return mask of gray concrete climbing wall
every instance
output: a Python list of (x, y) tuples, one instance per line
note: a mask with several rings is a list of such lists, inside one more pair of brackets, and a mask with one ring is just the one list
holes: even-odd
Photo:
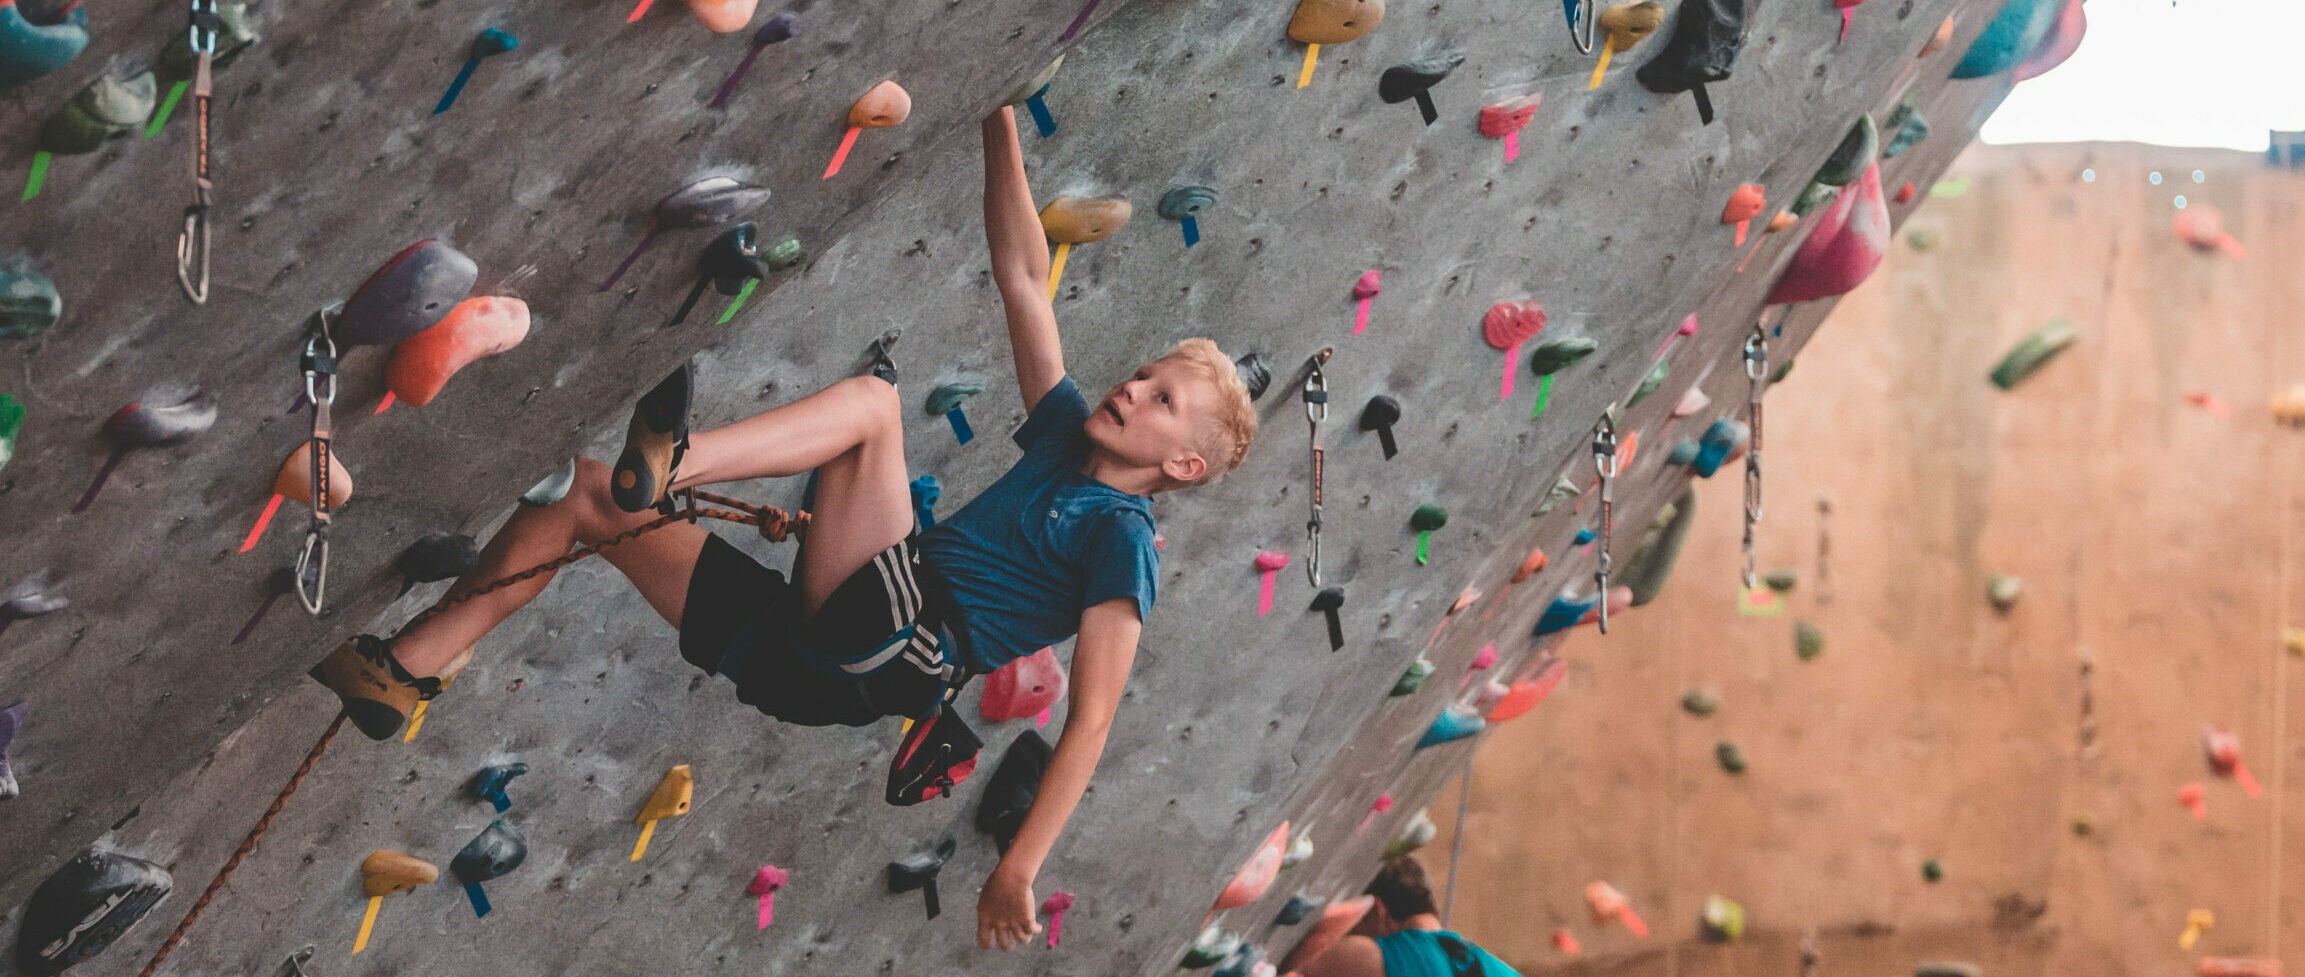
[[(1753, 181), (1789, 202), (1857, 115), (1917, 94), (1938, 134), (1885, 166), (1885, 183), (1930, 182), (2006, 89), (2004, 79), (1946, 83), (1952, 61), (1999, 4), (1932, 0), (1869, 4), (1844, 45), (1830, 3), (1760, 5), (1735, 79), (1712, 86), (1721, 121), (1701, 128), (1687, 97), (1650, 95), (1629, 77), (1660, 41), (1623, 54), (1598, 92), (1550, 6), (1465, 0), (1396, 8), (1368, 39), (1326, 47), (1310, 88), (1291, 90), (1303, 49), (1283, 40), (1290, 6), (1104, 2), (1048, 94), (1057, 134), (1024, 137), (1037, 195), (1127, 194), (1139, 215), (1118, 237), (1075, 250), (1056, 303), (1074, 373), (1097, 386), (1187, 334), (1275, 364), (1261, 443), (1226, 483), (1155, 505), (1167, 539), (1162, 596), (1098, 781), (1039, 881), (1080, 895), (1060, 951), (1001, 961), (972, 948), (971, 890), (996, 855), (968, 826), (976, 794), (900, 811), (877, 799), (894, 728), (794, 730), (765, 721), (676, 659), (671, 632), (602, 565), (577, 568), (495, 636), (411, 744), (339, 741), (164, 970), (266, 972), (309, 943), (316, 973), (687, 971), (1165, 973), (1236, 865), (1283, 818), (1310, 832), (1319, 854), (1223, 923), (1284, 950), (1294, 936), (1266, 925), (1287, 894), (1356, 891), (1380, 846), (1454, 768), (1450, 748), (1410, 754), (1478, 648), (1495, 640), (1510, 676), (1539, 652), (1523, 635), (1553, 595), (1590, 579), (1593, 558), (1569, 545), (1592, 505), (1531, 514), (1557, 476), (1587, 480), (1592, 421), (1641, 381), (1659, 344), (1692, 312), (1706, 327), (1673, 354), (1671, 379), (1621, 422), (1646, 442), (1619, 487), (1620, 525), (1638, 525), (1682, 483), (1656, 430), (1692, 382), (1725, 414), (1742, 401), (1735, 351), (1802, 229), (1770, 236), (1749, 259), (1717, 219), (1732, 188)], [(126, 973), (154, 950), (329, 720), (333, 700), (299, 673), (335, 640), (398, 626), (439, 587), (398, 595), (391, 557), (427, 531), (488, 532), (520, 491), (571, 454), (611, 452), (632, 396), (686, 355), (699, 355), (702, 423), (722, 423), (858, 370), (870, 339), (899, 326), (908, 403), (950, 378), (986, 381), (969, 447), (925, 413), (908, 430), (910, 463), (963, 503), (1013, 460), (1004, 435), (1020, 418), (978, 228), (975, 120), (1058, 50), (1072, 0), (965, 0), (869, 11), (801, 6), (802, 38), (769, 48), (728, 110), (703, 107), (746, 43), (706, 33), (672, 4), (627, 28), (622, 4), (380, 5), (332, 10), (265, 4), (262, 45), (219, 78), (217, 295), (190, 309), (168, 280), (189, 126), (55, 163), (40, 197), (12, 207), (0, 244), (51, 274), (67, 297), (64, 324), (10, 354), (0, 385), (32, 412), (16, 458), (0, 474), (0, 580), (53, 572), (72, 607), (0, 634), (0, 697), (33, 703), (14, 750), (24, 795), (0, 804), (0, 900), (10, 932), (38, 878), (98, 839), (171, 866), (180, 892), (86, 973)], [(385, 355), (348, 355), (337, 442), (361, 493), (339, 514), (331, 612), (314, 621), (283, 600), (242, 645), (230, 644), (294, 550), (303, 515), (291, 504), (254, 553), (235, 552), (306, 421), (290, 413), (299, 323), (409, 241), (447, 235), (482, 265), (481, 288), (526, 296), (538, 317), (527, 344), (465, 372), (434, 405), (373, 416)], [(613, 293), (595, 292), (666, 191), (716, 171), (772, 186), (762, 236), (797, 235), (816, 257), (768, 281), (733, 321), (662, 328), (710, 231), (668, 233)], [(491, 890), (497, 912), (478, 921), (447, 884), (388, 899), (368, 952), (347, 958), (362, 907), (355, 866), (371, 849), (400, 849), (443, 862), (490, 819), (459, 787), (481, 765), (514, 757), (533, 767), (510, 791), (535, 853)], [(1284, 571), (1276, 613), (1254, 617), (1257, 550), (1302, 552), (1307, 456), (1299, 365), (1333, 345), (1326, 576), (1347, 588), (1345, 650), (1331, 653), (1301, 572)], [(194, 443), (132, 455), (85, 514), (66, 511), (103, 459), (102, 419), (163, 381), (199, 383), (225, 406), (217, 429)], [(1531, 376), (1499, 402), (1500, 354), (1480, 342), (1481, 312), (1514, 298), (1542, 302), (1557, 333), (1592, 336), (1602, 352), (1563, 373), (1540, 417)], [(97, 44), (73, 66), (0, 102), (8, 133), (23, 134), (110, 59), (141, 60), (182, 27), (173, 3), (100, 9)], [(960, 839), (943, 919), (922, 924), (918, 896), (882, 893), (882, 865), (949, 835)], [(853, 98), (891, 75), (914, 92), (912, 120), (863, 137), (840, 177), (818, 180)], [(1439, 124), (1373, 98), (1382, 67), (1453, 48), (1468, 60), (1436, 90)], [(697, 810), (660, 827), (645, 861), (628, 863), (638, 805), (671, 763), (695, 767)], [(1492, 617), (1434, 627), (1467, 584), (1495, 592), (1533, 544), (1556, 558)], [(483, 65), (453, 112), (427, 115), (479, 28), (517, 34), (521, 49)], [(1543, 93), (1515, 163), (1473, 127), (1482, 103)], [(1221, 192), (1193, 250), (1152, 209), (1162, 191), (1189, 182)], [(1408, 405), (1396, 461), (1351, 427), (1362, 402), (1385, 391)], [(791, 870), (772, 929), (755, 933), (744, 884), (764, 862)], [(1408, 511), (1427, 502), (1449, 509), (1428, 567), (1414, 565)], [(1421, 650), (1441, 665), (1429, 692), (1393, 701), (1383, 693)], [(1368, 332), (1352, 336), (1352, 281), (1371, 267), (1385, 275)], [(1786, 321), (1779, 356), (1803, 342), (1829, 303), (1811, 303)], [(791, 506), (797, 484), (736, 485), (737, 495)], [(1923, 40), (1957, 12), (1951, 49), (1916, 61)], [(1398, 805), (1358, 831), (1373, 798), (1389, 789)], [(0, 158), (23, 171), (28, 135)], [(989, 760), (1015, 735), (989, 729)]]

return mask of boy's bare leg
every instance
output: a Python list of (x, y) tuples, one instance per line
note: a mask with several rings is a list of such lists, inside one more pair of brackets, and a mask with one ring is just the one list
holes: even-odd
[(901, 403), (893, 385), (871, 376), (846, 379), (808, 396), (717, 429), (691, 433), (689, 447), (680, 464), (674, 490), (719, 482), (794, 475), (815, 469), (819, 478), (814, 510), (795, 564), (805, 615), (812, 616), (838, 586), (880, 552), (909, 536), (913, 521), (908, 474), (903, 453)]
[[(657, 513), (626, 514), (611, 500), (609, 466), (580, 458), (575, 483), (566, 497), (548, 507), (520, 507), (483, 549), (477, 564), (449, 592), (482, 585), (565, 555), (577, 544), (592, 544), (652, 521)], [(555, 575), (547, 573), (463, 603), (402, 632), (394, 640), (392, 654), (410, 674), (420, 678), (438, 675), (459, 654), (537, 596)], [(699, 526), (683, 522), (668, 525), (605, 550), (601, 556), (619, 569), (664, 619), (676, 627), (681, 623), (691, 575), (708, 533)]]

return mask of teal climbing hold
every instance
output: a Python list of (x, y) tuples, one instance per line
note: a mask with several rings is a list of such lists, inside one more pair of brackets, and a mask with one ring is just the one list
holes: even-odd
[(22, 3), (0, 4), (0, 93), (48, 74), (67, 65), (83, 52), (89, 41), (87, 10), (83, 3), (73, 2), (58, 16), (46, 23), (36, 23), (30, 19)]
[(146, 70), (129, 76), (108, 72), (100, 75), (77, 93), (42, 126), (38, 141), (38, 149), (59, 155), (92, 153), (106, 142), (136, 132), (151, 115), (157, 101), (157, 83), (152, 71)]
[(1691, 464), (1692, 469), (1701, 477), (1710, 478), (1732, 456), (1748, 443), (1751, 429), (1741, 423), (1723, 418), (1712, 423), (1702, 435), (1698, 454)]
[(1689, 439), (1684, 439), (1674, 445), (1667, 454), (1667, 463), (1673, 465), (1686, 465), (1692, 463), (1699, 453), (1699, 446), (1696, 441)]
[(1598, 350), (1598, 341), (1587, 337), (1565, 337), (1544, 342), (1537, 346), (1530, 359), (1530, 368), (1534, 374), (1541, 376), (1551, 375), (1585, 358)]
[(1201, 186), (1180, 186), (1167, 191), (1157, 203), (1157, 212), (1163, 218), (1180, 222), (1186, 247), (1191, 248), (1201, 239), (1196, 219), (1216, 203), (1217, 195), (1216, 190)]
[(1860, 116), (1830, 157), (1814, 176), (1814, 183), (1832, 187), (1844, 187), (1856, 181), (1875, 160), (1879, 150), (1879, 130), (1869, 114)]
[(1568, 629), (1599, 606), (1598, 595), (1578, 598), (1556, 597), (1536, 623), (1532, 636), (1541, 637)]
[(22, 339), (36, 337), (54, 326), (60, 319), (63, 306), (60, 294), (52, 281), (25, 263), (12, 266), (0, 266), (0, 339)]
[(1998, 15), (1972, 44), (1950, 73), (1952, 79), (1975, 79), (1995, 75), (2015, 68), (2037, 47), (2055, 23), (2061, 4), (2058, 0), (2009, 0)]
[(1469, 705), (1455, 704), (1444, 710), (1418, 741), (1415, 748), (1423, 749), (1470, 737), (1481, 731), (1486, 725), (1486, 719)]
[(518, 501), (525, 506), (540, 507), (552, 505), (566, 496), (572, 488), (576, 473), (576, 461), (570, 458), (560, 469), (541, 480), (521, 495)]
[(932, 415), (944, 415), (961, 407), (963, 402), (972, 397), (983, 392), (984, 388), (981, 384), (961, 383), (950, 383), (938, 387), (929, 394), (925, 406), (926, 412)]
[(1430, 660), (1420, 657), (1406, 668), (1388, 694), (1392, 697), (1400, 697), (1413, 694), (1419, 690), (1430, 676), (1436, 671), (1437, 666)]
[(1897, 107), (1883, 124), (1882, 129), (1888, 135), (1881, 154), (1883, 158), (1892, 158), (1910, 149), (1926, 138), (1931, 132), (1930, 125), (1918, 110), (1917, 98), (1908, 98)]

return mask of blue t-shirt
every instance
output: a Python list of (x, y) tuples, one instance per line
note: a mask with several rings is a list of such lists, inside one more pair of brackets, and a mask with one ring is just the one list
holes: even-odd
[[(1520, 977), (1519, 973), (1487, 951), (1449, 931), (1403, 930), (1375, 939), (1381, 954), (1385, 977)], [(1462, 947), (1462, 962), (1452, 962), (1451, 950)]]
[(1013, 437), (1025, 454), (1009, 471), (957, 513), (921, 534), (918, 545), (923, 557), (947, 581), (968, 632), (972, 666), (984, 672), (1076, 635), (1083, 610), (1116, 597), (1133, 597), (1141, 620), (1148, 616), (1156, 595), (1158, 560), (1149, 498), (1124, 492), (1079, 473), (1091, 445), (1082, 429), (1091, 408), (1069, 375), (1048, 391)]

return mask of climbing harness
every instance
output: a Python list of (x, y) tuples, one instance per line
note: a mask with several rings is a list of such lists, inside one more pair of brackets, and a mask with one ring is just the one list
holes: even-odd
[(310, 614), (317, 617), (323, 611), (330, 551), (329, 534), (332, 524), (330, 471), (333, 466), (331, 407), (337, 397), (337, 347), (329, 331), (339, 307), (328, 307), (314, 316), (301, 357), (305, 397), (314, 406), (309, 440), (311, 471), (311, 521), (295, 566), (295, 583), (299, 600)]
[(1761, 462), (1762, 440), (1762, 400), (1768, 380), (1768, 339), (1763, 326), (1757, 320), (1744, 348), (1745, 365), (1749, 380), (1749, 417), (1750, 437), (1745, 466), (1742, 582), (1746, 591), (1753, 591), (1758, 585), (1755, 571), (1754, 532), (1763, 515)]
[[(1572, 42), (1580, 54), (1589, 55), (1593, 53), (1597, 30), (1599, 0), (1565, 0), (1565, 10)], [(1578, 33), (1580, 21), (1582, 25), (1582, 34)]]
[(1608, 632), (1609, 577), (1611, 568), (1611, 536), (1613, 528), (1613, 481), (1618, 472), (1617, 440), (1612, 413), (1604, 412), (1594, 429), (1592, 447), (1600, 493), (1598, 551), (1598, 560), (1595, 574), (1599, 632), (1604, 635)]
[(1321, 534), (1323, 514), (1325, 451), (1321, 443), (1320, 426), (1328, 415), (1328, 392), (1323, 366), (1333, 353), (1333, 347), (1324, 347), (1308, 360), (1308, 372), (1302, 388), (1302, 397), (1309, 426), (1312, 476), (1308, 528), (1310, 551), (1307, 570), (1311, 585), (1321, 587)]
[[(184, 295), (196, 305), (203, 305), (209, 295), (211, 244), (209, 213), (211, 207), (210, 140), (212, 95), (212, 70), (220, 26), (217, 0), (190, 0), (189, 40), (195, 63), (192, 85), (196, 124), (193, 163), (195, 201), (184, 210), (184, 224), (177, 243), (177, 273)], [(317, 615), (317, 606), (307, 603)]]

